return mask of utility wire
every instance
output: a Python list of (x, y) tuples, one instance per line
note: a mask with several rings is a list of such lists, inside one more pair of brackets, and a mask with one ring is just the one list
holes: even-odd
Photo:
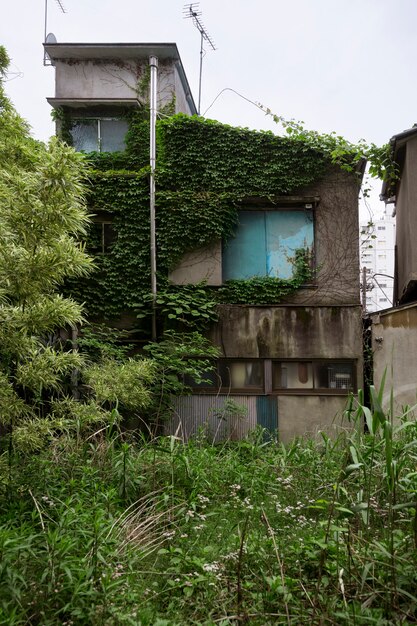
[(226, 87), (220, 91), (212, 102), (203, 114), (203, 118), (209, 110), (210, 110), (217, 100), (224, 92), (229, 91), (233, 92), (234, 93), (241, 98), (246, 101), (253, 105), (262, 111), (263, 111), (263, 108), (257, 103), (244, 96), (232, 88)]
[(392, 306), (393, 302), (388, 296), (384, 289), (383, 289), (378, 281), (375, 277), (375, 276), (370, 277), (373, 279), (378, 286), (379, 288), (390, 303)]

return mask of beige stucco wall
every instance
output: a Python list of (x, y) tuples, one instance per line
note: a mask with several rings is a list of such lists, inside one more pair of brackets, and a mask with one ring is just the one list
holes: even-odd
[(417, 231), (417, 137), (413, 137), (407, 140), (405, 158), (401, 179), (397, 193), (396, 208), (397, 219), (396, 224), (397, 266), (397, 295), (400, 301), (409, 283), (417, 280), (417, 247), (415, 243), (415, 234)]
[[(359, 236), (358, 213), (358, 180), (355, 176), (333, 167), (322, 180), (311, 186), (302, 190), (298, 194), (306, 197), (319, 196), (320, 201), (315, 212), (315, 261), (317, 272), (311, 286), (299, 290), (284, 301), (286, 302), (311, 305), (359, 304)], [(187, 254), (172, 274), (173, 282), (177, 282), (176, 276), (184, 277), (189, 284), (195, 282), (195, 276), (202, 276), (206, 271), (195, 264), (190, 272), (190, 260)], [(201, 257), (201, 264), (209, 263), (209, 273), (213, 274), (209, 259), (215, 256), (219, 242), (215, 242), (207, 258)], [(285, 210), (285, 204), (279, 205)]]
[(384, 399), (385, 407), (389, 405), (391, 390), (394, 394), (394, 402), (397, 413), (401, 413), (401, 407), (407, 404), (414, 405), (417, 401), (417, 304), (390, 310), (379, 314), (372, 314), (372, 342), (374, 377), (374, 384), (379, 390), (385, 370), (386, 376)]

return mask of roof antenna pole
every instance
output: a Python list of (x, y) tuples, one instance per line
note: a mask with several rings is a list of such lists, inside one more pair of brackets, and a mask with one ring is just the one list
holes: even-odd
[(200, 49), (200, 58), (199, 81), (198, 111), (198, 115), (200, 115), (202, 83), (202, 72), (203, 58), (205, 53), (204, 48), (204, 41), (207, 41), (212, 50), (216, 50), (215, 44), (209, 34), (200, 18), (201, 18), (202, 13), (199, 8), (199, 2), (193, 3), (184, 6), (183, 11), (184, 19), (188, 19), (191, 18), (194, 25), (200, 33), (201, 38)]
[(204, 55), (203, 42), (203, 33), (201, 33), (200, 57), (199, 79), (199, 83), (198, 104), (198, 115), (200, 115), (201, 107), (201, 97), (202, 77), (203, 55)]
[[(48, 6), (48, 0), (45, 0), (44, 15), (44, 43), (46, 43), (47, 31), (47, 24)], [(45, 64), (45, 52), (44, 54), (44, 66)]]
[[(47, 43), (48, 36), (47, 33), (48, 6), (48, 0), (45, 0), (44, 9), (44, 43)], [(62, 0), (55, 0), (62, 13), (66, 14), (66, 10), (64, 5), (63, 4)], [(46, 66), (51, 64), (49, 63), (48, 62), (49, 58), (45, 50), (44, 51), (43, 65)], [(53, 37), (55, 39), (55, 43), (56, 41), (55, 37), (53, 36)]]

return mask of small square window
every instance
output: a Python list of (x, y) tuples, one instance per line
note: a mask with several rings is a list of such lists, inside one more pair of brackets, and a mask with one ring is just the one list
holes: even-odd
[(184, 384), (194, 389), (206, 389), (211, 388), (215, 391), (219, 386), (220, 380), (214, 364), (212, 368), (206, 371), (201, 374), (201, 381), (197, 382), (194, 378), (187, 374), (184, 375)]
[(315, 388), (332, 389), (343, 389), (347, 390), (353, 388), (353, 371), (352, 364), (334, 363), (332, 364), (326, 363), (315, 364), (314, 372)]
[(264, 392), (264, 360), (219, 359), (212, 369), (203, 374), (204, 382), (197, 382), (189, 376), (184, 376), (184, 383), (197, 391), (200, 389), (215, 393), (221, 390), (229, 392), (252, 392), (256, 391), (260, 393)]
[(241, 360), (231, 361), (220, 360), (219, 362), (218, 371), (221, 381), (222, 387), (226, 387), (233, 390), (240, 389), (258, 389), (263, 388), (263, 361), (245, 361)]
[(306, 362), (283, 362), (274, 364), (273, 379), (273, 387), (276, 389), (313, 389), (313, 370), (312, 363)]
[(107, 254), (109, 253), (117, 238), (117, 233), (112, 223), (110, 222), (93, 222), (91, 226), (90, 234), (87, 251), (92, 254)]

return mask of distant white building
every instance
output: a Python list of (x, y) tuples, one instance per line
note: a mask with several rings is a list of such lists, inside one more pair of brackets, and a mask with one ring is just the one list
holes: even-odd
[(363, 286), (363, 268), (366, 268), (366, 282), (367, 286), (366, 297), (366, 312), (373, 312), (393, 306), (394, 269), (395, 257), (395, 218), (391, 216), (392, 210), (391, 205), (386, 205), (385, 212), (381, 218), (366, 222), (360, 222), (360, 250), (361, 282)]

